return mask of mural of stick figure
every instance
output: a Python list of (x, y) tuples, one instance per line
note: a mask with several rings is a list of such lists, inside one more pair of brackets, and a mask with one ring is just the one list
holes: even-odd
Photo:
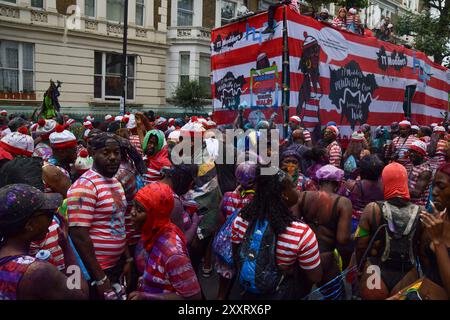
[[(302, 48), (302, 53), (298, 68), (304, 75), (302, 83), (300, 88), (297, 109), (297, 113), (303, 121), (304, 113), (304, 107), (309, 100), (318, 96), (318, 91), (320, 75), (319, 69), (320, 57), (320, 47), (316, 38), (308, 35), (307, 32), (304, 32), (305, 39)], [(311, 85), (313, 89), (314, 96), (311, 95)], [(317, 115), (319, 118), (319, 112), (320, 108), (318, 108)]]

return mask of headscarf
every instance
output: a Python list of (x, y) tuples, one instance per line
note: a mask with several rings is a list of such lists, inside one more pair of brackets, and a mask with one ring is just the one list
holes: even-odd
[(384, 195), (385, 201), (395, 197), (400, 197), (407, 200), (410, 200), (410, 196), (408, 186), (408, 177), (406, 169), (404, 166), (394, 161), (385, 167), (382, 173), (382, 180), (384, 187)]
[(151, 135), (155, 135), (158, 139), (158, 143), (155, 150), (155, 154), (147, 157), (147, 166), (157, 171), (161, 171), (162, 167), (171, 167), (172, 164), (169, 158), (168, 147), (165, 141), (165, 137), (163, 132), (159, 130), (150, 130), (146, 135), (143, 144), (143, 150), (146, 155), (149, 140)]
[(257, 167), (256, 163), (252, 162), (244, 162), (239, 164), (236, 168), (235, 172), (235, 176), (238, 183), (242, 185), (244, 188), (248, 187), (254, 183), (256, 178)]
[(173, 230), (180, 238), (184, 244), (186, 244), (186, 240), (182, 231), (174, 224), (170, 220), (171, 213), (174, 207), (174, 197), (172, 189), (167, 185), (160, 182), (154, 182), (154, 183), (147, 185), (138, 191), (135, 198), (145, 209), (147, 214), (145, 222), (143, 226), (141, 235), (146, 251), (149, 253), (153, 246), (160, 236), (169, 230)]

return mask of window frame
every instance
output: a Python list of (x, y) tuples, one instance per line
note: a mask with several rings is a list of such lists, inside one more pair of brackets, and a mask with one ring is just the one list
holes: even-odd
[[(35, 76), (35, 47), (34, 43), (14, 41), (12, 40), (0, 40), (0, 47), (2, 41), (12, 42), (18, 44), (18, 48), (17, 52), (18, 56), (17, 59), (17, 68), (3, 67), (0, 66), (0, 70), (12, 70), (18, 72), (18, 88), (17, 92), (10, 91), (12, 93), (25, 93), (24, 88), (24, 77), (23, 75), (24, 71), (28, 72), (32, 71), (32, 87), (31, 91), (27, 91), (27, 93), (36, 93)], [(24, 48), (24, 44), (31, 44), (33, 62), (32, 60), (32, 69), (24, 69), (24, 62), (23, 58)], [(7, 92), (6, 90), (1, 92)]]
[[(187, 75), (187, 80), (190, 81), (190, 75), (191, 57), (191, 53), (188, 51), (180, 51), (179, 54), (179, 77), (178, 82), (181, 86), (182, 82), (182, 78), (183, 76), (186, 77)], [(188, 72), (187, 74), (183, 74), (182, 71), (182, 56), (187, 56), (188, 58), (189, 63), (188, 66)]]
[[(188, 10), (189, 9), (180, 8), (178, 5), (178, 0), (177, 1), (177, 26), (182, 27), (192, 27), (194, 24), (194, 19), (195, 5), (194, 0), (189, 0), (192, 1), (192, 11)], [(189, 25), (180, 25), (179, 20), (178, 14), (180, 11), (186, 13), (190, 14), (192, 17), (192, 23)]]
[(32, 5), (32, 1), (34, 0), (30, 0), (30, 7), (32, 7), (34, 9), (45, 10), (46, 6), (46, 0), (42, 0), (42, 7), (37, 7)]
[(97, 16), (97, 1), (95, 0), (93, 0), (94, 8), (94, 12), (93, 16), (89, 15), (86, 14), (86, 0), (85, 0), (84, 5), (84, 16), (90, 18), (96, 18)]
[[(220, 25), (223, 26), (227, 24), (231, 23), (232, 20), (236, 19), (237, 15), (238, 3), (237, 1), (227, 0), (221, 0), (220, 3)], [(232, 18), (223, 18), (222, 14), (222, 10), (224, 2), (225, 3), (233, 3), (235, 7), (234, 8), (234, 13)], [(225, 19), (226, 23), (223, 23)]]
[[(199, 58), (199, 73), (198, 80), (200, 85), (202, 85), (201, 78), (208, 78), (207, 93), (210, 97), (212, 95), (211, 88), (211, 58), (208, 54), (204, 53), (200, 53)], [(201, 64), (202, 59), (207, 59), (209, 63), (209, 71), (208, 75), (202, 75), (201, 72), (201, 68), (202, 62)]]
[[(122, 19), (120, 20), (115, 20), (109, 19), (108, 14), (108, 0), (106, 0), (106, 20), (110, 22), (121, 24), (123, 24), (123, 13), (124, 15), (123, 4), (122, 6), (122, 10), (120, 10), (120, 15), (121, 13)], [(116, 1), (118, 0), (114, 0), (112, 1)], [(122, 2), (121, 2), (122, 4), (124, 3)]]
[[(141, 0), (142, 1), (142, 4), (138, 3), (140, 0), (136, 0), (135, 5), (135, 25), (141, 27), (145, 27), (146, 13), (146, 2), (145, 0)], [(142, 10), (142, 24), (138, 24), (137, 19), (137, 14), (138, 6), (140, 6)]]
[[(122, 56), (122, 53), (112, 52), (98, 51), (94, 51), (94, 99), (100, 101), (116, 101), (120, 100), (121, 96), (106, 95), (106, 76), (107, 78), (106, 69), (106, 58), (108, 54), (113, 55), (117, 55)], [(137, 72), (136, 67), (137, 56), (132, 54), (127, 54), (127, 74), (128, 72), (128, 66), (129, 62), (128, 61), (129, 57), (134, 57), (134, 71), (132, 76), (127, 75), (127, 82), (133, 79), (133, 94), (132, 98), (127, 98), (125, 101), (134, 102), (136, 98), (136, 80), (137, 82), (136, 76)], [(95, 53), (101, 53), (101, 74), (97, 74), (95, 71)], [(95, 77), (101, 76), (101, 97), (95, 97)], [(127, 95), (129, 93), (127, 90)]]

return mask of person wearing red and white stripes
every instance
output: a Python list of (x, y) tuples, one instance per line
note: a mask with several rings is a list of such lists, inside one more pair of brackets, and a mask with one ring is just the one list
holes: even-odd
[(339, 168), (341, 165), (342, 153), (342, 149), (339, 144), (336, 140), (339, 134), (339, 130), (336, 126), (330, 125), (325, 129), (324, 133), (323, 140), (326, 144), (327, 154), (328, 154), (329, 164)]
[(428, 200), (430, 188), (432, 181), (432, 168), (427, 158), (427, 148), (426, 143), (420, 140), (416, 140), (411, 144), (409, 151), (409, 158), (412, 164), (408, 171), (408, 179), (411, 202), (417, 205), (426, 207), (425, 206)]
[(276, 236), (276, 247), (275, 252), (276, 262), (280, 270), (285, 273), (287, 281), (290, 285), (296, 285), (298, 299), (310, 290), (309, 283), (297, 283), (292, 276), (292, 271), (296, 269), (297, 262), (301, 270), (300, 272), (307, 278), (310, 283), (318, 283), (322, 277), (322, 268), (317, 239), (315, 234), (308, 225), (297, 220), (288, 209), (298, 202), (298, 193), (291, 177), (279, 169), (276, 175), (257, 175), (254, 196), (250, 203), (241, 210), (232, 225), (231, 240), (232, 238), (234, 260), (238, 262), (239, 246), (244, 240), (248, 228), (255, 224), (259, 220), (268, 220), (270, 226)]
[[(68, 211), (69, 231), (78, 252), (93, 282), (92, 286), (91, 299), (103, 299), (105, 294), (112, 290), (112, 284), (119, 281), (120, 277), (124, 275), (130, 276), (132, 260), (126, 245), (125, 214), (127, 206), (127, 201), (123, 187), (118, 180), (114, 177), (118, 170), (121, 162), (120, 140), (116, 135), (109, 133), (101, 133), (92, 137), (89, 143), (89, 150), (93, 157), (93, 168), (82, 175), (72, 186), (68, 192)], [(123, 256), (126, 260), (126, 265), (121, 264)]]

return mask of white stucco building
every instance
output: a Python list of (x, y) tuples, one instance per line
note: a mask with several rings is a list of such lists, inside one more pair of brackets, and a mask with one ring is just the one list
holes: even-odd
[[(123, 0), (0, 0), (0, 108), (30, 112), (40, 103), (51, 79), (63, 82), (60, 99), (60, 103), (64, 108), (64, 112), (82, 116), (88, 113), (99, 114), (118, 111), (122, 89), (121, 82), (121, 67), (123, 26), (120, 22), (123, 18)], [(136, 110), (165, 107), (166, 95), (165, 89), (167, 56), (167, 0), (129, 0), (128, 28), (128, 72), (127, 101), (128, 107)], [(71, 16), (66, 14), (66, 9), (71, 3), (79, 8)], [(74, 30), (69, 30), (64, 26), (73, 26)]]

